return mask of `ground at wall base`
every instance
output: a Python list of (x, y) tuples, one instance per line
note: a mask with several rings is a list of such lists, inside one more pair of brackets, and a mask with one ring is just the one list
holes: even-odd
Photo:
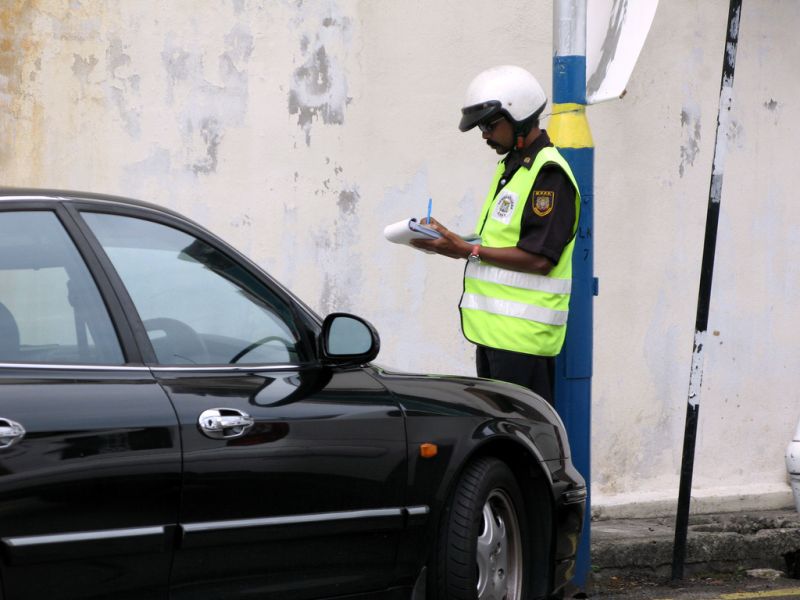
[(756, 578), (741, 574), (703, 574), (687, 577), (680, 581), (674, 582), (667, 578), (652, 576), (595, 576), (591, 578), (588, 594), (576, 597), (600, 600), (769, 600), (797, 600), (800, 596), (800, 581), (783, 577), (772, 579), (764, 579)]
[[(694, 515), (690, 516), (686, 559), (684, 569), (685, 580), (718, 580), (726, 584), (745, 576), (749, 569), (769, 569), (782, 573), (786, 578), (800, 577), (800, 516), (794, 510), (780, 510)], [(674, 516), (642, 519), (611, 519), (592, 522), (592, 570), (589, 590), (610, 591), (615, 586), (655, 586), (670, 582), (674, 536)], [(800, 581), (792, 580), (796, 583), (800, 589)]]

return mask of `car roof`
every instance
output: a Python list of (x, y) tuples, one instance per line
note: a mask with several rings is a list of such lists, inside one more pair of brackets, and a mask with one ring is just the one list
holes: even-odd
[(0, 203), (4, 201), (47, 200), (72, 200), (110, 204), (142, 208), (158, 211), (178, 218), (184, 221), (189, 221), (186, 216), (159, 205), (117, 195), (69, 190), (30, 188), (20, 188), (0, 186)]

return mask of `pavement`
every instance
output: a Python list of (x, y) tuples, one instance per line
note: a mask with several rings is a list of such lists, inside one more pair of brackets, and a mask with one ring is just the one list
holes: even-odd
[[(800, 563), (800, 515), (793, 510), (779, 510), (695, 515), (690, 516), (684, 574), (685, 579), (722, 579), (748, 576), (757, 579), (777, 578), (795, 583), (800, 590)], [(665, 583), (670, 580), (674, 539), (674, 517), (654, 518), (594, 520), (592, 524), (592, 571), (588, 589), (602, 591), (621, 581), (632, 581)]]
[(779, 578), (767, 580), (744, 577), (737, 577), (732, 579), (704, 577), (702, 578), (689, 578), (676, 582), (659, 583), (648, 581), (638, 581), (622, 578), (613, 579), (602, 589), (588, 595), (576, 596), (595, 600), (766, 600), (798, 600), (800, 593), (797, 580)]

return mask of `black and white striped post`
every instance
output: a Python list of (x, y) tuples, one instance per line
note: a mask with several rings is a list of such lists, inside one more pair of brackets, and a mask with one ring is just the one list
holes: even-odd
[(703, 254), (702, 259), (695, 332), (690, 373), (687, 410), (673, 553), (672, 580), (682, 579), (686, 554), (688, 525), (697, 428), (700, 404), (700, 398), (715, 254), (721, 199), (724, 165), (729, 140), (733, 94), (734, 73), (742, 0), (730, 0), (722, 75), (713, 163), (708, 203)]

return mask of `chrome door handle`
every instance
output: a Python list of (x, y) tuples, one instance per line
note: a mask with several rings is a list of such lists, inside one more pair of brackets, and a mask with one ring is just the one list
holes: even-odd
[(14, 421), (0, 417), (0, 449), (5, 449), (10, 447), (21, 440), (25, 436), (26, 432), (22, 425)]
[(228, 439), (240, 437), (254, 424), (254, 419), (244, 412), (236, 409), (226, 408), (215, 408), (206, 410), (199, 416), (198, 425), (202, 433), (208, 437), (214, 439)]

